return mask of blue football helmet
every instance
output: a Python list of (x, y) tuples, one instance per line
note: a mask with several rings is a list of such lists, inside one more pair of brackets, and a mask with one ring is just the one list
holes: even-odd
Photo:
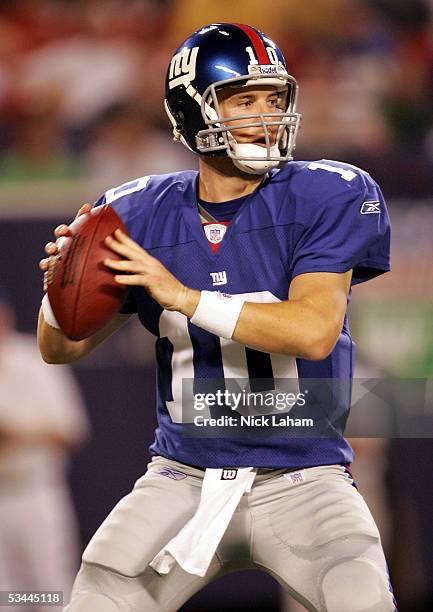
[[(192, 34), (176, 51), (171, 60), (167, 73), (165, 107), (173, 127), (174, 139), (180, 141), (192, 151), (205, 156), (228, 156), (239, 169), (252, 174), (263, 174), (280, 163), (292, 160), (301, 116), (296, 110), (298, 86), (294, 77), (288, 74), (284, 56), (276, 44), (261, 32), (247, 25), (224, 23), (219, 23), (206, 26)], [(217, 93), (221, 88), (249, 86), (272, 85), (278, 93), (279, 102), (274, 112), (238, 115), (234, 118), (222, 117)], [(234, 135), (238, 128), (260, 127), (264, 137), (264, 146), (252, 143), (238, 143)]]

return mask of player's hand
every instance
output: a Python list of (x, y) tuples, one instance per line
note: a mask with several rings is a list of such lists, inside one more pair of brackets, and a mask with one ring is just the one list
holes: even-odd
[[(55, 272), (59, 247), (61, 243), (62, 238), (69, 235), (70, 231), (68, 225), (62, 224), (55, 228), (54, 232), (55, 242), (51, 241), (46, 244), (44, 249), (48, 257), (41, 259), (39, 263), (39, 267), (44, 273), (44, 281), (43, 288), (46, 292), (50, 284)], [(87, 203), (80, 207), (75, 217), (75, 219), (91, 210), (91, 205)]]
[(145, 287), (149, 294), (164, 308), (168, 310), (183, 312), (185, 304), (189, 299), (189, 295), (192, 290), (181, 283), (174, 275), (170, 273), (160, 261), (149, 254), (133, 240), (120, 230), (116, 230), (113, 236), (108, 236), (105, 241), (108, 247), (124, 258), (124, 260), (104, 259), (105, 266), (122, 273), (115, 275), (115, 280), (121, 284), (128, 285), (139, 285)]

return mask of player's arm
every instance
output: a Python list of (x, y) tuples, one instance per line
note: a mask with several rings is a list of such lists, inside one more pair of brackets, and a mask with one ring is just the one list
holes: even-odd
[(128, 314), (118, 314), (103, 328), (85, 340), (74, 341), (70, 339), (59, 329), (53, 327), (46, 322), (41, 308), (39, 313), (37, 337), (40, 352), (45, 362), (53, 364), (64, 364), (73, 362), (80, 359), (89, 353), (124, 324), (132, 316)]
[(266, 352), (287, 354), (312, 360), (322, 360), (331, 353), (341, 333), (347, 306), (347, 297), (350, 287), (352, 271), (342, 273), (305, 273), (294, 278), (290, 286), (288, 300), (270, 304), (246, 302), (243, 307), (234, 331), (233, 339), (252, 348)]
[[(248, 302), (243, 305), (232, 336), (235, 341), (261, 351), (293, 355), (312, 360), (323, 360), (333, 349), (341, 332), (347, 305), (347, 296), (349, 291), (352, 271), (341, 273), (307, 273), (298, 276), (292, 281), (287, 301), (269, 304)], [(117, 229), (113, 237), (108, 237), (105, 242), (112, 250), (124, 257), (121, 261), (109, 259), (104, 260), (107, 266), (123, 273), (115, 276), (118, 283), (144, 286), (152, 297), (168, 310), (177, 310), (191, 319), (195, 313), (201, 297), (201, 292), (186, 287), (165, 268), (162, 263), (144, 250), (135, 242)]]
[[(288, 300), (274, 303), (261, 303), (245, 302), (242, 308), (233, 333), (232, 339), (242, 344), (260, 351), (291, 355), (312, 360), (322, 360), (331, 353), (341, 333), (347, 306), (347, 297), (350, 287), (352, 270), (342, 273), (307, 273), (295, 277), (290, 286)], [(200, 298), (200, 291), (187, 290), (186, 298), (181, 306), (181, 312), (190, 318), (194, 315)]]
[[(118, 329), (129, 319), (130, 315), (126, 314), (118, 314), (103, 328), (90, 337), (79, 341), (74, 341), (68, 338), (60, 329), (53, 327), (46, 322), (42, 307), (39, 313), (37, 334), (39, 349), (44, 360), (48, 363), (62, 364), (76, 361), (89, 353), (97, 346)], [(45, 247), (45, 251), (48, 256), (40, 261), (39, 266), (44, 273), (44, 288), (46, 291), (52, 268), (55, 264), (55, 260), (58, 250), (56, 242), (49, 242)], [(59, 225), (54, 232), (56, 241), (69, 233), (67, 225)], [(81, 215), (90, 211), (91, 205), (85, 204), (78, 211), (76, 218)]]

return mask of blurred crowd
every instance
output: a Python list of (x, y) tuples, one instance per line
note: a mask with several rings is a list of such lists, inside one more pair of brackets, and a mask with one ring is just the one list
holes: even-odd
[(0, 13), (0, 179), (12, 181), (45, 178), (96, 178), (114, 183), (141, 175), (195, 166), (195, 160), (184, 147), (172, 145), (162, 103), (166, 65), (175, 47), (196, 28), (211, 21), (244, 21), (262, 29), (275, 38), (284, 50), (290, 70), (300, 81), (300, 110), (305, 114), (297, 158), (322, 156), (353, 160), (391, 155), (415, 158), (428, 165), (433, 159), (433, 89), (432, 0), (295, 0), (274, 0), (271, 10), (264, 0), (236, 3), (226, 0), (109, 0), (1, 0)]

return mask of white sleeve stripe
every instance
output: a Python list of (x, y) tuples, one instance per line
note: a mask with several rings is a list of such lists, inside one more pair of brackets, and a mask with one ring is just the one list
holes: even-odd
[(105, 203), (110, 204), (119, 198), (141, 190), (145, 188), (151, 176), (145, 176), (123, 184), (117, 187), (112, 188), (105, 193)]
[(323, 170), (334, 173), (338, 173), (344, 180), (349, 181), (353, 180), (357, 175), (356, 173), (349, 169), (345, 169), (344, 166), (332, 166), (329, 164), (317, 162), (313, 162), (308, 165), (308, 169), (313, 170), (319, 170), (317, 169)]

